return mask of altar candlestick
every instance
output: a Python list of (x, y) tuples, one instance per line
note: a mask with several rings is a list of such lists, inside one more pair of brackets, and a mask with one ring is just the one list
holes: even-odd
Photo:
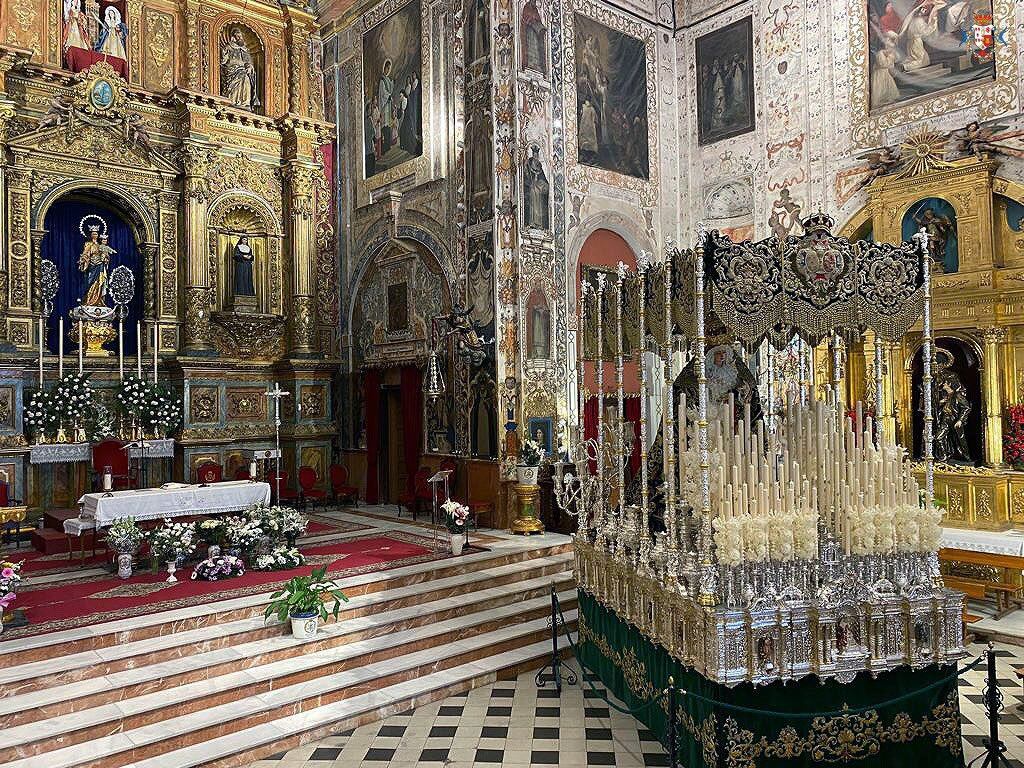
[(58, 374), (59, 378), (63, 379), (63, 365), (64, 343), (64, 320), (63, 316), (59, 316), (59, 332), (58, 347), (59, 351)]
[(158, 326), (154, 321), (153, 328), (153, 383), (156, 384), (158, 379)]
[(83, 319), (79, 316), (78, 323), (79, 334), (78, 347), (78, 374), (81, 375), (83, 371), (84, 358), (83, 360), (85, 343), (84, 334), (84, 324)]
[(124, 321), (123, 317), (119, 317), (118, 328), (118, 342), (119, 372), (120, 380), (123, 384), (124, 378)]
[(38, 321), (39, 343), (39, 358), (38, 362), (39, 368), (39, 388), (41, 392), (43, 388), (44, 374), (44, 326), (43, 319), (41, 316)]
[(137, 376), (140, 381), (142, 378), (142, 343), (141, 339), (142, 333), (142, 326), (141, 321), (137, 321)]
[(258, 478), (258, 467), (257, 463), (254, 458), (250, 463), (249, 468), (250, 480), (255, 482)]

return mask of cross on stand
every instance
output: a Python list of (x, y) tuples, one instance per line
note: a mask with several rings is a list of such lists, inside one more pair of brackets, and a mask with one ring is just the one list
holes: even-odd
[(276, 453), (275, 488), (277, 503), (280, 503), (280, 463), (281, 459), (280, 440), (280, 428), (281, 424), (280, 411), (280, 402), (283, 397), (291, 396), (291, 393), (280, 388), (276, 381), (273, 390), (267, 390), (265, 394), (266, 397), (274, 400), (275, 445)]

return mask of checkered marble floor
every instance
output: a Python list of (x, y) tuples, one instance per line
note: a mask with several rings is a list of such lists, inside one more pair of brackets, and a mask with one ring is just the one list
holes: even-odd
[[(518, 768), (610, 766), (633, 768), (668, 765), (667, 754), (655, 736), (630, 716), (612, 710), (586, 683), (564, 687), (559, 698), (550, 683), (540, 690), (534, 684), (534, 673), (525, 673), (516, 680), (499, 682), (313, 743), (253, 764), (252, 768), (497, 768)], [(1014, 670), (1024, 667), (1024, 647), (997, 644), (997, 672), (1005, 707), (1001, 720), (1001, 735), (1007, 747), (1006, 755), (1012, 768), (1024, 768), (1024, 692)], [(989, 731), (982, 701), (985, 667), (985, 662), (962, 676), (959, 682), (965, 757), (968, 761), (979, 754)], [(971, 660), (983, 652), (985, 645), (975, 644), (969, 647)], [(603, 692), (603, 686), (591, 676), (594, 686)]]

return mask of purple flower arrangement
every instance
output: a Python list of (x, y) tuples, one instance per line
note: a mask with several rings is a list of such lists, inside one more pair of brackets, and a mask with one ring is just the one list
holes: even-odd
[(245, 571), (244, 563), (240, 558), (230, 555), (222, 555), (217, 557), (204, 560), (197, 564), (191, 575), (192, 580), (215, 581), (233, 578), (244, 575)]

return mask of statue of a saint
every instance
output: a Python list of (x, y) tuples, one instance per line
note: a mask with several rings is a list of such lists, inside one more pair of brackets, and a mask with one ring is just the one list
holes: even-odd
[(933, 263), (944, 271), (955, 271), (955, 266), (950, 270), (945, 262), (947, 243), (951, 235), (956, 234), (956, 227), (955, 222), (937, 212), (930, 206), (912, 216), (917, 225), (924, 228), (929, 236), (928, 245), (929, 255)]
[(255, 297), (256, 293), (254, 285), (253, 270), (254, 257), (248, 236), (242, 235), (234, 247), (232, 256), (234, 273), (233, 292), (235, 296)]
[(973, 463), (966, 435), (967, 423), (972, 407), (966, 388), (958, 375), (948, 367), (942, 367), (935, 377), (933, 396), (933, 404), (935, 427), (933, 450), (935, 458), (941, 461)]
[(105, 300), (107, 293), (107, 273), (111, 256), (117, 252), (108, 245), (108, 236), (99, 234), (99, 225), (91, 225), (89, 229), (89, 237), (84, 244), (83, 249), (78, 261), (78, 268), (84, 275), (84, 296), (81, 302), (87, 306), (106, 306)]
[(221, 57), (220, 70), (221, 94), (231, 100), (234, 105), (254, 112), (260, 105), (257, 92), (256, 71), (252, 55), (247, 45), (242, 30), (236, 27), (221, 40)]
[(531, 155), (526, 162), (524, 170), (525, 203), (524, 218), (527, 227), (545, 230), (549, 228), (549, 185), (540, 156), (540, 148), (536, 145), (531, 148)]

